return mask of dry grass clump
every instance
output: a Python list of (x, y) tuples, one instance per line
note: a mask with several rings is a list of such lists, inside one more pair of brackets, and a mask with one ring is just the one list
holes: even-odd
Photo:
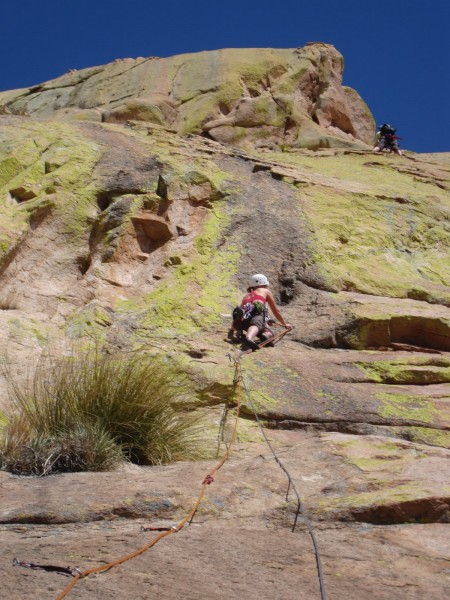
[(6, 292), (0, 292), (0, 310), (18, 310), (19, 306), (17, 295), (11, 291)]
[(3, 427), (0, 439), (0, 460), (2, 468), (18, 474), (41, 475), (64, 471), (106, 470), (127, 459), (138, 464), (154, 465), (199, 456), (201, 425), (198, 418), (184, 408), (191, 392), (186, 378), (165, 360), (143, 354), (126, 354), (108, 355), (98, 348), (88, 350), (74, 351), (71, 356), (47, 357), (41, 359), (32, 377), (25, 383), (18, 381), (6, 370), (14, 410)]

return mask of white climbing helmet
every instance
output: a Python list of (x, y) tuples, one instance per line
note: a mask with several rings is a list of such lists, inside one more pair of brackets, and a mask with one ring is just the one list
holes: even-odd
[(249, 287), (270, 286), (269, 281), (265, 275), (261, 274), (255, 274), (250, 278), (249, 283)]

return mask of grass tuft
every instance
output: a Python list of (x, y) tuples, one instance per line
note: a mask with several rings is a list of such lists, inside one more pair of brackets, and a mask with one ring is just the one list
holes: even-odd
[(32, 376), (25, 381), (18, 381), (6, 367), (5, 373), (9, 386), (13, 410), (2, 430), (0, 438), (0, 461), (2, 468), (21, 475), (46, 475), (57, 472), (107, 470), (124, 460), (144, 465), (156, 465), (199, 456), (203, 429), (199, 417), (186, 410), (191, 394), (188, 380), (169, 363), (161, 358), (137, 353), (109, 355), (97, 347), (86, 350), (76, 350), (69, 356), (44, 356), (39, 362)]
[(16, 294), (11, 291), (5, 292), (0, 293), (0, 310), (15, 310), (19, 308), (18, 300)]

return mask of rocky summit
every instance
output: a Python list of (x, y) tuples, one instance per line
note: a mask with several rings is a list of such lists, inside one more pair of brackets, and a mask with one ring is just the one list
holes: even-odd
[(55, 120), (75, 120), (120, 123), (136, 120), (157, 124), (183, 135), (189, 133), (206, 134), (214, 140), (239, 146), (279, 148), (291, 147), (306, 148), (360, 146), (373, 141), (374, 123), (370, 110), (354, 89), (342, 85), (343, 56), (332, 46), (320, 42), (295, 49), (228, 49), (162, 58), (155, 57), (118, 60), (111, 64), (80, 70), (72, 70), (57, 79), (26, 89), (0, 93), (0, 104), (5, 112)]
[[(103, 565), (147, 545), (157, 533), (140, 528), (176, 526), (191, 509), (205, 479), (223, 454), (231, 433), (235, 405), (233, 359), (241, 349), (227, 338), (231, 310), (239, 303), (252, 273), (266, 273), (284, 318), (295, 327), (275, 345), (240, 357), (245, 385), (236, 437), (230, 456), (207, 488), (193, 523), (137, 557), (106, 572), (80, 579), (68, 596), (81, 599), (313, 599), (321, 597), (314, 549), (307, 525), (313, 530), (322, 561), (323, 580), (329, 600), (352, 597), (375, 600), (447, 599), (449, 562), (448, 530), (450, 495), (448, 464), (450, 441), (450, 154), (371, 154), (374, 123), (369, 109), (355, 91), (342, 85), (343, 58), (332, 46), (316, 42), (294, 50), (232, 49), (166, 58), (128, 59), (67, 74), (31, 88), (0, 93), (0, 335), (4, 361), (21, 378), (48, 348), (99, 340), (111, 351), (149, 351), (176, 365), (188, 375), (195, 392), (190, 408), (205, 419), (204, 459), (156, 466), (123, 465), (116, 470), (26, 477), (0, 472), (1, 572), (3, 594), (12, 600), (56, 598), (72, 580), (57, 571), (13, 566), (13, 561), (87, 569)], [(5, 423), (11, 413), (10, 391), (4, 376), (0, 380), (0, 422)], [(292, 532), (298, 505), (292, 487), (274, 458), (268, 440), (302, 500), (302, 511)]]

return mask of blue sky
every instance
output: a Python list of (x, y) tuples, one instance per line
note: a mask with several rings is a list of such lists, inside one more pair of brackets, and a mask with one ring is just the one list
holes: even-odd
[(105, 64), (117, 58), (157, 56), (163, 57), (175, 54), (230, 47), (264, 47), (285, 48), (302, 46), (308, 41), (320, 41), (333, 44), (345, 57), (344, 84), (355, 88), (369, 105), (378, 124), (386, 121), (395, 125), (403, 147), (418, 152), (450, 151), (450, 120), (448, 109), (450, 94), (450, 0), (239, 0), (170, 0), (21, 0), (2, 4), (0, 90), (28, 87), (59, 76), (69, 69)]

